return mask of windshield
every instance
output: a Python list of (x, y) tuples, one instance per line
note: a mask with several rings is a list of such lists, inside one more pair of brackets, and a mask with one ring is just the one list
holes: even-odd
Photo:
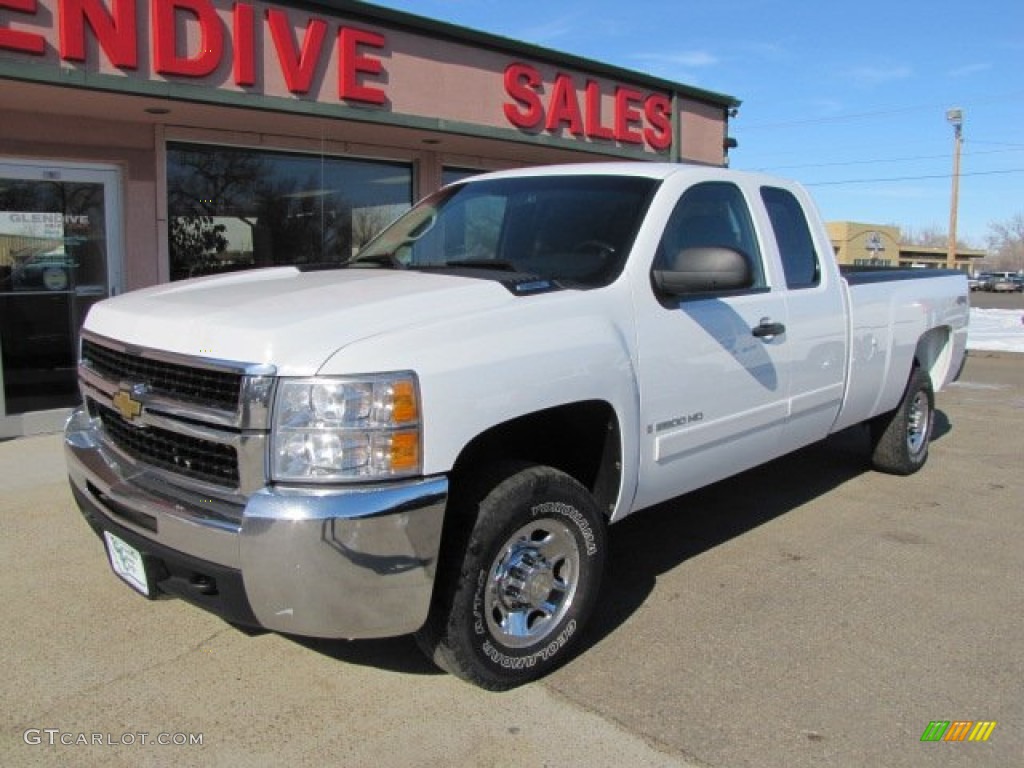
[(448, 187), (423, 200), (367, 245), (350, 263), (418, 269), (469, 269), (519, 273), (575, 286), (592, 287), (611, 283), (620, 272), (657, 183), (654, 179), (634, 177), (582, 175), (496, 179)]

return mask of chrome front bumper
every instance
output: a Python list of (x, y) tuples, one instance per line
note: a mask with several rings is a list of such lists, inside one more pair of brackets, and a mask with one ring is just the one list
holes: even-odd
[[(277, 486), (265, 487), (250, 495), (240, 514), (227, 514), (217, 499), (187, 498), (157, 491), (161, 481), (148, 478), (148, 471), (103, 444), (92, 420), (81, 408), (72, 415), (65, 429), (65, 450), (71, 484), (82, 512), (97, 530), (124, 531), (150, 561), (174, 560), (177, 553), (196, 572), (197, 593), (212, 589), (199, 563), (210, 563), (212, 573), (239, 574), (254, 621), (265, 629), (303, 636), (350, 639), (393, 636), (416, 631), (425, 622), (432, 594), (448, 488), (446, 476), (387, 484), (316, 489)], [(201, 599), (194, 601), (220, 614), (215, 601)]]

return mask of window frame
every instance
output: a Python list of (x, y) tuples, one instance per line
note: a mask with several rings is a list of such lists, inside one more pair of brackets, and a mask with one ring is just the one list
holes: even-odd
[(694, 183), (686, 188), (675, 202), (659, 237), (651, 267), (651, 284), (653, 289), (653, 275), (665, 253), (665, 237), (676, 220), (684, 203), (695, 190), (701, 190), (709, 187), (728, 188), (734, 196), (734, 200), (741, 202), (745, 221), (738, 223), (745, 228), (748, 242), (753, 246), (753, 252), (749, 252), (743, 248), (734, 248), (749, 261), (754, 278), (754, 285), (747, 289), (704, 292), (666, 298), (659, 295), (659, 301), (667, 307), (674, 308), (681, 302), (764, 294), (772, 292), (771, 280), (767, 267), (755, 211), (743, 187), (735, 182), (716, 179), (709, 179)]
[[(823, 281), (823, 269), (821, 256), (803, 204), (792, 191), (784, 187), (772, 185), (762, 185), (759, 191), (761, 202), (764, 208), (779, 257), (779, 262), (782, 269), (782, 277), (788, 290), (808, 290), (821, 286)], [(773, 212), (778, 210), (781, 200), (771, 201), (767, 199), (766, 194), (778, 195), (782, 197), (785, 205), (791, 206), (788, 213), (793, 214), (792, 206), (798, 215), (788, 226), (799, 228), (801, 235), (806, 235), (806, 242), (810, 247), (810, 251), (813, 258), (813, 279), (808, 282), (800, 281), (791, 283), (791, 269), (804, 268), (802, 264), (796, 265), (787, 259), (786, 254), (794, 251), (785, 247), (779, 233), (780, 221)]]

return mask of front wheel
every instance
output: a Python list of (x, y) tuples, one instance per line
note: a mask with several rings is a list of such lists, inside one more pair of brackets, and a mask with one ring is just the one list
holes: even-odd
[(872, 462), (875, 468), (884, 472), (900, 475), (909, 475), (920, 469), (926, 463), (934, 422), (934, 396), (929, 375), (916, 366), (912, 372), (903, 398), (895, 411), (878, 417), (871, 422), (872, 451)]
[(570, 656), (596, 601), (606, 554), (605, 522), (589, 492), (574, 479), (548, 466), (510, 465), (497, 469), (475, 494), (469, 494), (466, 503), (477, 508), (452, 512), (475, 513), (475, 524), (461, 553), (447, 553), (451, 561), (440, 575), (430, 620), (416, 637), (421, 647), (443, 669), (488, 690), (506, 690), (547, 674)]

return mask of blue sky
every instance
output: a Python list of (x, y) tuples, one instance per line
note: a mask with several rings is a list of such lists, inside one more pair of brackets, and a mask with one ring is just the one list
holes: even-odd
[(743, 103), (730, 131), (740, 144), (731, 154), (733, 168), (767, 171), (799, 180), (811, 189), (826, 219), (892, 224), (917, 232), (931, 227), (946, 232), (950, 209), (953, 131), (944, 118), (948, 108), (961, 107), (965, 114), (958, 233), (973, 245), (984, 247), (989, 224), (1024, 212), (1024, 0), (979, 0), (972, 4), (950, 0), (867, 0), (844, 4), (819, 0), (691, 0), (632, 2), (605, 0), (378, 0), (374, 3), (608, 63), (736, 97)]

